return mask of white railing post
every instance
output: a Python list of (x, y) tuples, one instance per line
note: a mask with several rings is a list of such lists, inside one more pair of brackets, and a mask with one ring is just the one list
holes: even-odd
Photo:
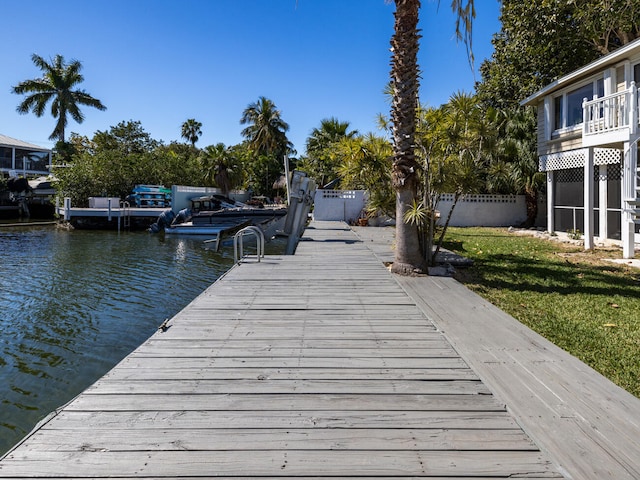
[(64, 208), (64, 220), (66, 221), (70, 221), (71, 215), (71, 198), (69, 197), (65, 197), (63, 202)]
[(554, 171), (547, 171), (547, 230), (551, 235), (555, 230), (555, 203), (554, 180)]
[(632, 135), (636, 134), (638, 126), (638, 98), (636, 86), (633, 80), (630, 85), (630, 98), (629, 107), (630, 113), (629, 122), (631, 136)]
[(609, 133), (627, 128), (631, 134), (635, 133), (638, 129), (639, 125), (638, 111), (639, 103), (637, 92), (634, 85), (629, 89), (599, 98), (596, 96), (591, 100), (583, 99), (583, 135), (591, 135), (605, 133)]
[(583, 135), (586, 135), (590, 133), (589, 118), (590, 117), (589, 112), (589, 107), (587, 106), (588, 100), (585, 96), (583, 99), (582, 107), (583, 109)]
[(584, 246), (585, 250), (589, 250), (593, 249), (594, 225), (594, 202), (593, 198), (594, 184), (594, 147), (586, 147), (585, 152), (584, 179), (584, 217), (583, 221), (584, 229)]

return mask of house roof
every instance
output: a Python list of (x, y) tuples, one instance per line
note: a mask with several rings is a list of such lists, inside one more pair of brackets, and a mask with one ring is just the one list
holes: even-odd
[(530, 105), (535, 105), (541, 102), (544, 97), (567, 86), (577, 82), (583, 78), (587, 77), (604, 68), (614, 65), (631, 56), (632, 52), (640, 53), (640, 38), (618, 49), (572, 72), (565, 76), (558, 79), (520, 102), (521, 106)]
[(47, 153), (50, 149), (45, 148), (32, 144), (6, 136), (7, 135), (0, 134), (0, 146), (5, 146), (25, 149), (41, 151), (46, 151)]

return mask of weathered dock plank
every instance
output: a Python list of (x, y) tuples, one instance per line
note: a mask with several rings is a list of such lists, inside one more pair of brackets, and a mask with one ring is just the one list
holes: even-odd
[(491, 394), (479, 380), (424, 380), (420, 381), (412, 380), (383, 379), (377, 380), (350, 380), (346, 382), (341, 379), (327, 380), (292, 380), (288, 379), (278, 380), (260, 378), (248, 380), (241, 379), (229, 380), (188, 379), (170, 380), (126, 380), (122, 381), (106, 378), (97, 382), (86, 390), (87, 393), (127, 394), (134, 393), (142, 395), (162, 393), (176, 395), (188, 395), (195, 391), (204, 394), (222, 393), (231, 394), (246, 394), (255, 393), (257, 388), (261, 394), (291, 393), (296, 394), (338, 394), (342, 393), (363, 394), (413, 394), (436, 395), (452, 393), (459, 395), (486, 395)]
[[(247, 394), (199, 394), (186, 396), (182, 395), (150, 394), (142, 396), (115, 394), (102, 394), (98, 397), (90, 394), (82, 395), (68, 405), (60, 415), (66, 415), (72, 412), (86, 413), (92, 412), (106, 415), (110, 412), (173, 412), (182, 411), (185, 417), (203, 412), (224, 411), (248, 412), (259, 406), (261, 412), (281, 411), (286, 412), (321, 412), (332, 411), (334, 416), (339, 412), (354, 411), (359, 419), (369, 411), (372, 417), (379, 416), (379, 412), (401, 412), (407, 422), (419, 420), (410, 412), (423, 412), (415, 414), (425, 419), (447, 418), (467, 422), (471, 418), (468, 412), (475, 412), (473, 416), (475, 422), (500, 420), (501, 428), (516, 428), (515, 422), (505, 412), (505, 405), (499, 402), (491, 395), (481, 395), (477, 396), (448, 394), (441, 395), (327, 394), (290, 395), (286, 394), (262, 394), (258, 397), (255, 393)], [(57, 428), (55, 422), (42, 428)], [(433, 425), (429, 424), (421, 427), (429, 429)]]
[[(98, 428), (109, 428), (124, 432), (136, 429), (142, 429), (152, 433), (155, 429), (170, 428), (179, 438), (188, 436), (190, 430), (200, 428), (204, 425), (210, 428), (239, 428), (282, 429), (291, 428), (328, 429), (338, 433), (343, 430), (354, 429), (394, 428), (401, 429), (432, 428), (453, 430), (464, 429), (484, 430), (503, 429), (518, 429), (517, 423), (508, 415), (500, 412), (449, 411), (445, 412), (431, 411), (402, 411), (364, 410), (366, 403), (358, 410), (289, 411), (285, 410), (260, 409), (259, 398), (246, 411), (206, 410), (197, 411), (169, 410), (154, 411), (148, 410), (113, 412), (104, 411), (82, 412), (69, 411), (60, 415), (60, 420), (40, 430), (43, 435), (60, 435), (60, 438), (73, 436), (79, 432), (84, 441), (91, 441), (92, 431)], [(94, 398), (96, 404), (106, 408), (105, 404)], [(354, 395), (353, 399), (368, 400)], [(413, 441), (412, 437), (406, 437), (407, 442)], [(7, 458), (16, 458), (9, 454)], [(6, 467), (2, 463), (3, 473)]]
[(417, 380), (480, 380), (470, 368), (448, 368), (402, 369), (378, 368), (359, 369), (333, 368), (307, 368), (291, 367), (265, 368), (219, 367), (199, 368), (193, 367), (190, 361), (190, 366), (182, 368), (176, 367), (157, 367), (156, 359), (147, 357), (145, 362), (138, 362), (135, 367), (123, 366), (109, 373), (107, 378), (125, 381), (132, 380), (168, 380), (191, 379), (230, 380), (242, 379), (246, 380), (260, 378), (266, 379), (325, 380), (332, 380), (339, 376), (347, 380), (394, 380), (398, 379)]
[[(188, 436), (182, 435), (178, 441), (175, 432), (168, 429), (158, 429), (151, 435), (147, 429), (134, 429), (123, 432), (93, 428), (92, 433), (92, 443), (112, 452), (141, 450), (150, 451), (176, 451), (183, 450), (206, 451), (231, 450), (238, 451), (271, 449), (276, 450), (350, 450), (363, 447), (378, 451), (421, 450), (517, 451), (536, 450), (536, 446), (520, 429), (510, 429), (477, 430), (471, 429), (408, 429), (344, 429), (339, 432), (323, 429), (294, 428), (278, 429), (206, 428), (192, 428)], [(50, 435), (35, 435), (30, 444), (59, 452), (71, 452), (95, 448), (71, 436), (53, 441)], [(406, 442), (409, 434), (413, 442)]]
[(341, 478), (562, 478), (545, 453), (528, 437), (511, 414), (374, 255), (348, 228), (333, 223), (309, 228), (294, 257), (269, 257), (259, 263), (248, 263), (232, 269), (105, 376), (56, 413), (0, 461), (0, 478), (27, 477), (105, 478)]
[(494, 477), (507, 477), (518, 471), (521, 475), (532, 474), (553, 476), (552, 468), (541, 453), (534, 451), (495, 451), (488, 455), (486, 451), (457, 451), (453, 462), (450, 451), (415, 451), (407, 450), (391, 451), (369, 450), (292, 450), (204, 451), (166, 451), (124, 452), (96, 451), (92, 449), (81, 452), (83, 462), (78, 463), (78, 452), (36, 452), (22, 459), (18, 453), (13, 453), (5, 462), (16, 476), (66, 476), (71, 468), (75, 476), (100, 477), (111, 475), (115, 465), (119, 465), (122, 472), (133, 477), (188, 477), (199, 476), (206, 472), (209, 477), (239, 475), (257, 477), (275, 476), (286, 477), (314, 475), (321, 476), (347, 475), (354, 477), (365, 475), (380, 475), (410, 477), (444, 476), (448, 475)]

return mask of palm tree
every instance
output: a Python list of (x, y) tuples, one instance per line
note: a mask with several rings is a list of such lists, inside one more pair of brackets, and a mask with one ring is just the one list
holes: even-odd
[(231, 149), (227, 147), (222, 143), (205, 147), (200, 154), (199, 160), (203, 170), (205, 183), (213, 183), (219, 187), (226, 197), (232, 189), (239, 182), (241, 174), (240, 169), (237, 164), (237, 160), (233, 154)]
[(81, 74), (82, 64), (76, 59), (67, 64), (62, 55), (56, 55), (50, 63), (34, 53), (31, 58), (33, 62), (43, 73), (41, 78), (23, 81), (12, 88), (13, 93), (28, 95), (18, 106), (17, 111), (23, 115), (31, 111), (39, 118), (43, 115), (47, 105), (51, 100), (51, 115), (57, 119), (56, 125), (49, 139), (65, 141), (65, 130), (68, 114), (78, 123), (83, 123), (84, 116), (80, 110), (79, 105), (91, 106), (100, 110), (107, 110), (100, 100), (94, 98), (83, 90), (73, 90), (77, 85), (83, 82), (84, 78)]
[(393, 93), (391, 113), (393, 140), (392, 184), (396, 194), (396, 248), (392, 272), (406, 275), (426, 271), (426, 263), (421, 251), (417, 226), (404, 220), (407, 212), (415, 202), (419, 183), (418, 174), (419, 166), (414, 154), (414, 142), (418, 104), (419, 74), (417, 62), (417, 54), (419, 46), (418, 19), (420, 0), (395, 0), (396, 5), (394, 34), (391, 40), (392, 50), (391, 88)]
[(330, 145), (337, 142), (346, 137), (351, 138), (358, 134), (357, 130), (349, 130), (350, 123), (346, 121), (342, 122), (334, 117), (321, 120), (320, 126), (313, 129), (306, 142), (306, 147), (307, 153), (325, 149)]
[(272, 189), (275, 180), (279, 178), (283, 170), (283, 164), (284, 156), (294, 152), (293, 145), (287, 138), (286, 133), (289, 129), (289, 125), (281, 118), (281, 113), (270, 99), (260, 96), (257, 102), (248, 105), (241, 118), (240, 123), (247, 126), (241, 132), (247, 143), (252, 153), (247, 169), (250, 175), (250, 185), (258, 194), (269, 195)]
[(188, 119), (182, 124), (181, 129), (181, 136), (190, 143), (195, 149), (195, 144), (199, 139), (202, 134), (201, 128), (203, 123), (197, 121), (194, 119)]
[[(417, 58), (419, 43), (418, 17), (421, 0), (395, 0), (396, 6), (394, 32), (391, 42), (392, 47), (391, 78), (392, 105), (391, 114), (394, 148), (392, 174), (392, 183), (396, 193), (396, 251), (392, 271), (401, 274), (410, 274), (424, 271), (426, 266), (424, 257), (421, 253), (417, 225), (404, 221), (405, 215), (417, 201), (418, 177), (417, 173), (419, 166), (414, 153), (414, 140), (418, 107), (419, 73)], [(472, 20), (475, 16), (474, 0), (452, 0), (451, 7), (457, 16), (456, 31), (458, 39), (463, 39), (468, 48), (470, 64), (473, 58), (471, 47)]]
[(240, 132), (249, 143), (251, 147), (257, 155), (263, 155), (274, 156), (281, 160), (282, 156), (292, 151), (293, 146), (286, 136), (289, 126), (281, 117), (281, 113), (272, 101), (262, 96), (257, 101), (247, 106), (242, 115), (240, 123), (248, 126)]
[(366, 210), (370, 213), (382, 213), (386, 215), (391, 215), (395, 205), (393, 201), (393, 191), (391, 187), (390, 170), (392, 155), (392, 147), (389, 141), (382, 137), (370, 133), (363, 136), (345, 137), (336, 144), (337, 157), (342, 161), (336, 170), (341, 179), (341, 188), (350, 189), (362, 189), (367, 191), (369, 195)]
[(530, 227), (534, 225), (538, 212), (538, 193), (544, 187), (546, 180), (546, 175), (538, 170), (536, 126), (536, 117), (535, 110), (528, 108), (518, 108), (509, 112), (505, 130), (506, 134), (502, 145), (505, 155), (512, 159), (510, 163), (509, 177), (517, 193), (525, 194), (527, 217), (524, 227)]
[(307, 173), (312, 177), (316, 179), (319, 185), (323, 185), (327, 182), (337, 178), (337, 169), (339, 168), (341, 161), (340, 157), (336, 154), (337, 145), (344, 139), (352, 139), (358, 134), (357, 130), (349, 130), (349, 122), (342, 122), (333, 117), (331, 118), (322, 120), (320, 126), (313, 129), (306, 141), (306, 158), (304, 162)]

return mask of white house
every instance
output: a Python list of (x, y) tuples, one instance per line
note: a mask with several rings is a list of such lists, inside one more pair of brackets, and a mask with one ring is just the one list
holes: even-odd
[(637, 40), (553, 82), (520, 103), (536, 107), (538, 114), (538, 150), (540, 170), (547, 172), (547, 226), (549, 231), (583, 231), (585, 248), (593, 248), (594, 238), (622, 240), (624, 258), (634, 258), (634, 242), (640, 242), (640, 183), (638, 165), (638, 142), (640, 138), (638, 82), (640, 85), (640, 40)]
[(12, 175), (48, 175), (50, 172), (51, 160), (51, 150), (0, 134), (0, 174), (11, 176)]

